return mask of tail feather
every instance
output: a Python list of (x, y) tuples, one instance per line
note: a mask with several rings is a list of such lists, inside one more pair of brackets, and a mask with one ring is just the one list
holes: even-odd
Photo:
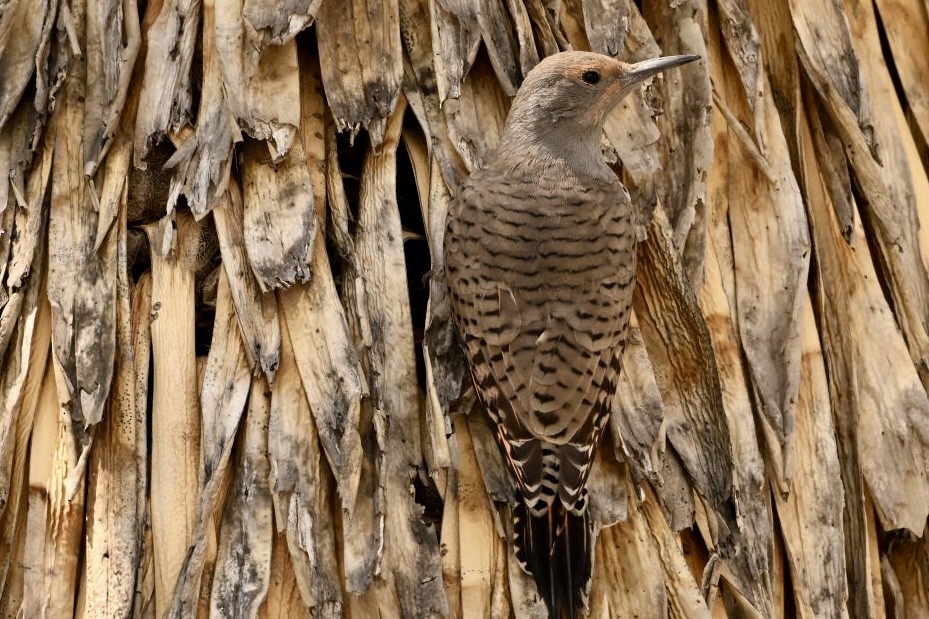
[(577, 619), (586, 604), (586, 592), (591, 576), (591, 542), (590, 525), (586, 510), (579, 515), (570, 513), (557, 498), (543, 516), (533, 516), (522, 500), (516, 504), (514, 512), (514, 549), (516, 557), (523, 569), (532, 575), (553, 619)]

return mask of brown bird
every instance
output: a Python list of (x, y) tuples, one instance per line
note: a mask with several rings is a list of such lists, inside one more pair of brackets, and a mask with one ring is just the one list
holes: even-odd
[(520, 495), (514, 510), (514, 546), (520, 565), (533, 576), (552, 617), (575, 616), (585, 602), (591, 571), (591, 528), (588, 520), (586, 482), (601, 434), (609, 415), (620, 371), (635, 278), (636, 240), (633, 209), (629, 194), (603, 159), (599, 143), (605, 117), (636, 84), (658, 72), (696, 60), (698, 56), (667, 56), (630, 65), (600, 54), (565, 51), (542, 60), (526, 77), (514, 100), (498, 148), (485, 168), (474, 171), (461, 187), (448, 213), (444, 257), (454, 321), (465, 348), (476, 393), (495, 427), (495, 437)]

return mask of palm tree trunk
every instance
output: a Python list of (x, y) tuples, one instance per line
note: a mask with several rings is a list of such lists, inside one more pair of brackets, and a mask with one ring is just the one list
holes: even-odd
[(482, 412), (475, 407), (463, 358), (451, 330), (440, 261), (445, 214), (459, 184), (495, 147), (518, 84), (541, 58), (565, 49), (587, 49), (633, 61), (665, 54), (699, 53), (704, 60), (654, 80), (607, 118), (603, 152), (638, 206), (639, 266), (632, 327), (614, 413), (590, 481), (593, 516), (599, 531), (588, 603), (590, 617), (929, 617), (929, 4), (915, 0), (677, 0), (286, 0), (0, 0), (0, 617), (544, 617), (547, 610), (510, 550), (512, 488)]

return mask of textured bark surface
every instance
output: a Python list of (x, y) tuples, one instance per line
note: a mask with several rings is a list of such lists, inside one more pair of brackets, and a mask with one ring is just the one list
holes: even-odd
[(634, 314), (613, 416), (590, 478), (591, 508), (598, 532), (588, 606), (591, 617), (929, 618), (929, 85), (929, 3), (897, 0), (285, 0), (0, 0), (0, 617), (546, 617), (545, 606), (511, 550), (513, 488), (474, 393), (449, 317), (441, 260), (445, 214), (461, 180), (485, 162), (499, 140), (513, 94), (539, 59), (564, 49), (587, 49), (635, 61), (664, 54), (698, 53), (704, 60), (660, 76), (628, 97), (605, 122), (602, 150), (636, 204), (640, 256)]

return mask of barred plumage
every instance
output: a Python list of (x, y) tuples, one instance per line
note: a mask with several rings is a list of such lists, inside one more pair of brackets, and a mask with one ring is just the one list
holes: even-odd
[(597, 445), (609, 414), (619, 374), (634, 285), (636, 248), (632, 203), (623, 185), (603, 161), (598, 144), (604, 116), (638, 80), (663, 68), (694, 59), (681, 56), (632, 65), (591, 53), (567, 52), (544, 59), (527, 77), (515, 100), (498, 151), (485, 169), (475, 171), (461, 187), (448, 215), (445, 243), (445, 269), (455, 321), (465, 347), (478, 398), (495, 426), (497, 441), (521, 496), (514, 512), (514, 542), (519, 560), (534, 577), (553, 615), (575, 614), (590, 576), (591, 533), (586, 514), (586, 483)]
[[(491, 169), (477, 171), (463, 186), (450, 215), (446, 239), (446, 269), (454, 309), (469, 358), (478, 393), (490, 417), (498, 426), (498, 436), (533, 515), (542, 516), (557, 493), (572, 512), (590, 462), (576, 450), (594, 444), (596, 419), (608, 413), (631, 302), (635, 255), (631, 204), (617, 179), (586, 178), (582, 197), (574, 179), (533, 178), (518, 168), (500, 174)], [(555, 471), (565, 447), (572, 450), (565, 470)], [(522, 203), (536, 207), (531, 210), (517, 210)], [(563, 474), (572, 484), (560, 483)]]

